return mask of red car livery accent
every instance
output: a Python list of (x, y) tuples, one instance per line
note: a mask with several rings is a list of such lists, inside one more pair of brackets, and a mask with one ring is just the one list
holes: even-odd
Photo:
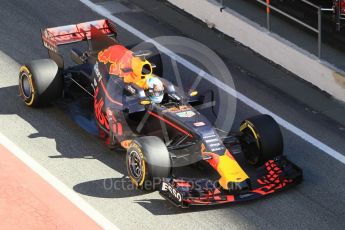
[(122, 136), (123, 132), (123, 127), (121, 123), (117, 120), (115, 115), (114, 114), (111, 110), (112, 109), (107, 108), (107, 116), (108, 120), (111, 120), (112, 122), (112, 130), (113, 134), (115, 134), (119, 136)]
[(131, 63), (132, 65), (133, 52), (129, 50), (125, 47), (121, 45), (114, 45), (102, 51), (98, 54), (98, 60), (103, 63), (106, 64), (110, 63), (109, 73), (116, 76), (123, 77), (127, 74), (132, 74), (122, 71), (125, 69), (130, 69), (132, 68)]
[(109, 124), (108, 120), (104, 114), (103, 114), (102, 110), (104, 106), (104, 102), (103, 98), (98, 99), (99, 92), (99, 88), (97, 87), (95, 91), (94, 102), (94, 109), (96, 118), (98, 122), (108, 130), (109, 130)]

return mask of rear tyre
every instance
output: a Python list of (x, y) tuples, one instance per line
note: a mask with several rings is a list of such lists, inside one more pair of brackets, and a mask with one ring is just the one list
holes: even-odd
[(19, 79), (19, 91), (22, 98), (25, 104), (30, 107), (37, 107), (46, 106), (57, 99), (62, 95), (63, 87), (63, 78), (59, 73), (59, 69), (57, 65), (53, 60), (49, 59), (42, 59), (33, 61), (28, 64), (24, 65), (20, 68)]
[(161, 182), (161, 179), (169, 176), (171, 172), (171, 162), (170, 155), (164, 143), (160, 138), (152, 136), (147, 136), (143, 137), (139, 137), (132, 142), (127, 150), (126, 161), (127, 169), (129, 177), (132, 183), (138, 188), (144, 190), (150, 190), (157, 189)]
[(254, 117), (249, 118), (243, 121), (240, 126), (240, 131), (244, 134), (245, 144), (243, 144), (243, 152), (246, 159), (250, 164), (255, 166), (259, 166), (263, 164), (267, 161), (276, 157), (283, 154), (283, 138), (279, 126), (275, 120), (271, 116), (267, 115), (259, 115)]

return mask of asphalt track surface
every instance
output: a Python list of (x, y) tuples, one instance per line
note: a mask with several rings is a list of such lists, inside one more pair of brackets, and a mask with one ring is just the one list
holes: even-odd
[[(107, 183), (123, 182), (127, 186), (130, 182), (126, 179), (125, 158), (123, 154), (109, 151), (102, 142), (86, 132), (72, 121), (72, 119), (59, 109), (54, 107), (39, 110), (26, 108), (18, 97), (17, 78), (19, 65), (33, 59), (46, 58), (46, 51), (41, 45), (39, 28), (69, 24), (103, 18), (78, 1), (42, 1), (34, 0), (18, 1), (0, 1), (0, 15), (1, 19), (0, 30), (0, 132), (10, 139), (36, 161), (78, 194), (105, 217), (121, 229), (179, 229), (183, 228), (196, 229), (296, 229), (344, 229), (345, 209), (345, 166), (341, 163), (303, 140), (298, 136), (282, 128), (285, 142), (285, 154), (294, 162), (304, 169), (305, 181), (294, 189), (263, 199), (248, 203), (213, 207), (200, 207), (183, 210), (177, 209), (161, 198), (157, 192), (150, 193), (125, 189), (107, 189)], [(228, 66), (234, 78), (237, 90), (300, 128), (341, 153), (345, 153), (344, 133), (339, 126), (321, 115), (306, 111), (304, 106), (299, 104), (264, 84), (253, 80), (247, 73), (229, 64)], [(116, 15), (144, 33), (155, 37), (161, 35), (180, 35), (179, 32), (153, 19), (140, 9), (123, 7)], [(235, 121), (235, 125), (244, 118), (257, 114), (255, 110), (238, 101)], [(124, 29), (119, 27), (119, 39), (129, 45), (140, 40)], [(181, 77), (191, 74), (181, 66)], [(239, 126), (234, 125), (234, 130)]]

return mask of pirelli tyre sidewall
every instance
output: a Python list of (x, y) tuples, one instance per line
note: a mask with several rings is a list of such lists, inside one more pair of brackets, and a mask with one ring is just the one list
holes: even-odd
[(60, 71), (57, 65), (53, 60), (49, 59), (43, 59), (39, 60), (36, 60), (24, 65), (20, 68), (19, 75), (19, 91), (22, 98), (25, 104), (30, 107), (37, 107), (46, 106), (57, 99), (62, 95), (63, 87), (63, 79), (60, 73)]
[(23, 66), (20, 68), (19, 79), (19, 91), (22, 98), (24, 102), (27, 106), (34, 107), (37, 102), (36, 97), (37, 99), (37, 93), (36, 88), (34, 85), (34, 83), (31, 72), (30, 71), (27, 67), (28, 66)]
[(244, 147), (244, 154), (247, 161), (251, 164), (255, 166), (259, 166), (265, 163), (265, 162), (283, 154), (283, 139), (281, 131), (276, 121), (270, 116), (263, 114), (265, 115), (260, 115), (249, 118), (243, 121), (240, 126), (240, 131), (246, 135), (248, 135), (255, 139), (256, 148), (250, 148), (250, 151)]
[(152, 190), (156, 189), (160, 186), (162, 178), (170, 177), (171, 169), (171, 162), (170, 155), (164, 143), (161, 139), (157, 137), (148, 136), (138, 138), (131, 142), (130, 146), (127, 150), (126, 160), (126, 164), (129, 178), (134, 185), (138, 188), (144, 190)]

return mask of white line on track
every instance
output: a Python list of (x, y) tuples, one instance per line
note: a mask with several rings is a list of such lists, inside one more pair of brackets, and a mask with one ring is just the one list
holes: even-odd
[[(246, 96), (227, 85), (220, 81), (212, 75), (205, 73), (202, 77), (214, 84), (228, 93), (257, 111), (261, 113), (270, 115), (283, 127), (300, 137), (307, 142), (344, 164), (345, 164), (345, 156), (313, 137), (309, 134), (272, 112), (266, 108), (260, 105)], [(149, 41), (156, 45), (158, 49), (172, 58), (190, 70), (197, 73), (204, 72), (199, 68), (185, 59), (179, 56), (171, 51), (165, 47), (154, 41), (151, 38), (132, 26), (113, 15), (108, 10), (101, 6), (94, 3), (89, 0), (78, 0), (99, 14), (113, 21), (118, 25), (144, 41)]]
[(119, 230), (119, 228), (112, 223), (96, 210), (75, 192), (68, 187), (62, 182), (50, 173), (49, 171), (39, 164), (31, 157), (5, 136), (0, 133), (0, 144), (2, 145), (14, 155), (28, 166), (32, 170), (43, 178), (47, 182), (59, 192), (76, 206), (88, 216), (97, 223), (100, 227), (104, 229), (108, 229)]

